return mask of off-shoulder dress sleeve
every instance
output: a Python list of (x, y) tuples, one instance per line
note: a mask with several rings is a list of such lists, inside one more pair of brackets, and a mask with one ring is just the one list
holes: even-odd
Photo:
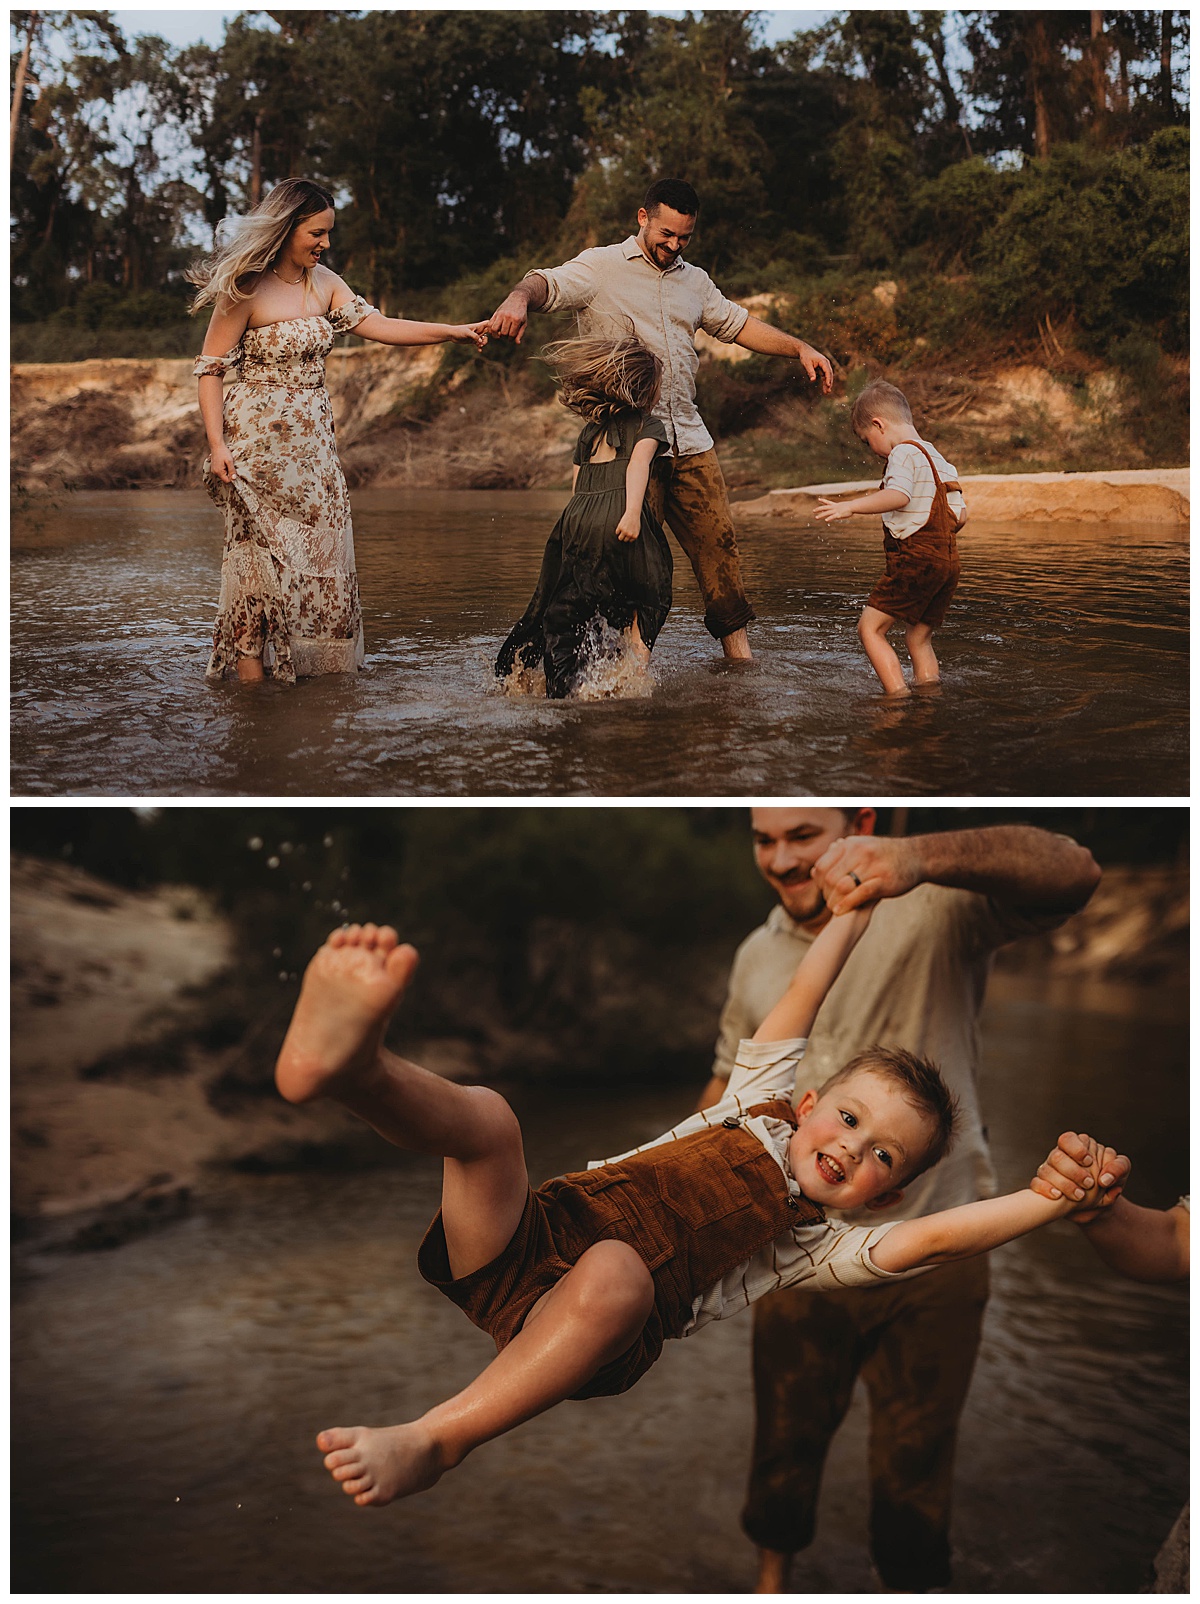
[(349, 333), (368, 316), (377, 311), (364, 297), (355, 295), (350, 301), (335, 309), (331, 309), (325, 316), (337, 335)]
[(243, 356), (241, 342), (222, 356), (210, 356), (202, 355), (196, 358), (194, 366), (194, 376), (198, 378), (208, 376), (224, 377), (227, 372), (241, 363)]

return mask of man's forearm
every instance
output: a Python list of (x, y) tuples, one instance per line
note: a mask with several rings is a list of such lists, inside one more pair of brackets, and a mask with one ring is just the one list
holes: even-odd
[(523, 300), (528, 311), (539, 311), (545, 304), (548, 297), (548, 288), (547, 281), (541, 273), (531, 270), (510, 293), (509, 299), (520, 296)]
[(1056, 912), (1074, 912), (1086, 903), (1100, 880), (1100, 871), (1089, 851), (1066, 838), (1028, 825), (1002, 826), (911, 837), (906, 841), (919, 858), (918, 881), (979, 892), (1018, 906)]
[(1054, 1202), (1028, 1190), (966, 1205), (894, 1225), (870, 1251), (871, 1261), (880, 1269), (895, 1272), (950, 1262), (982, 1254), (1068, 1213), (1076, 1205), (1065, 1197)]
[(800, 357), (802, 350), (808, 348), (806, 342), (751, 315), (732, 342), (756, 353)]

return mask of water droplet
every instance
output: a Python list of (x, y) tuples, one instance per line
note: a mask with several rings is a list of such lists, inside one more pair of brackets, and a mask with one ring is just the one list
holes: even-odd
[(273, 948), (273, 956), (277, 959), (283, 957), (283, 952), (282, 948), (277, 946), (278, 947)]
[(308, 881), (302, 882), (302, 891), (308, 892), (312, 890), (312, 883)]
[(262, 837), (250, 837), (247, 843), (249, 850), (254, 851), (258, 851), (262, 849), (264, 843)]
[(323, 843), (326, 848), (331, 848), (334, 843), (334, 839), (332, 835), (326, 835), (323, 839)]
[(290, 855), (294, 849), (292, 843), (284, 841), (280, 846), (280, 852), (284, 855)]
[(335, 900), (330, 903), (331, 910), (335, 912), (342, 912), (342, 906), (340, 902)]
[(287, 971), (280, 971), (278, 977), (281, 982), (285, 982), (289, 979)]
[(276, 856), (272, 856), (267, 859), (267, 867), (274, 870), (280, 866), (280, 859)]

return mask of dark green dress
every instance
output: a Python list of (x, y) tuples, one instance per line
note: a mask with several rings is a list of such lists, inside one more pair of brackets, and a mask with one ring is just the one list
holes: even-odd
[[(506, 678), (518, 662), (526, 669), (544, 663), (548, 697), (564, 698), (576, 687), (598, 645), (600, 631), (590, 626), (600, 618), (617, 631), (629, 628), (636, 614), (639, 632), (647, 647), (652, 647), (668, 615), (672, 597), (672, 557), (662, 527), (643, 502), (640, 537), (633, 542), (620, 542), (615, 529), (625, 510), (625, 478), (631, 452), (640, 439), (657, 440), (660, 456), (669, 449), (665, 430), (659, 419), (629, 410), (605, 423), (590, 422), (582, 429), (572, 460), (580, 467), (575, 490), (548, 540), (536, 589), (530, 604), (502, 646), (495, 665), (496, 677)], [(613, 460), (594, 464), (589, 458), (602, 432), (617, 454)]]

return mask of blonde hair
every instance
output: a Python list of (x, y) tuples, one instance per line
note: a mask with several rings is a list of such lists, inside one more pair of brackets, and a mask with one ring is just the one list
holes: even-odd
[(542, 357), (551, 368), (559, 387), (559, 400), (587, 421), (604, 421), (624, 410), (648, 411), (659, 393), (662, 373), (661, 361), (634, 337), (628, 336), (616, 339), (589, 338), (557, 341), (543, 347)]
[(873, 418), (882, 417), (895, 422), (913, 424), (913, 419), (909, 404), (901, 389), (885, 381), (879, 380), (868, 384), (855, 400), (851, 415), (852, 428), (857, 432), (867, 427)]
[[(295, 227), (310, 216), (335, 207), (333, 197), (326, 189), (308, 179), (288, 178), (273, 188), (251, 212), (242, 218), (226, 217), (217, 227), (214, 253), (190, 267), (183, 276), (199, 288), (190, 309), (194, 313), (222, 298), (233, 305), (248, 298), (253, 292), (253, 280), (272, 266)], [(311, 286), (311, 271), (306, 267), (303, 273), (305, 299)]]

